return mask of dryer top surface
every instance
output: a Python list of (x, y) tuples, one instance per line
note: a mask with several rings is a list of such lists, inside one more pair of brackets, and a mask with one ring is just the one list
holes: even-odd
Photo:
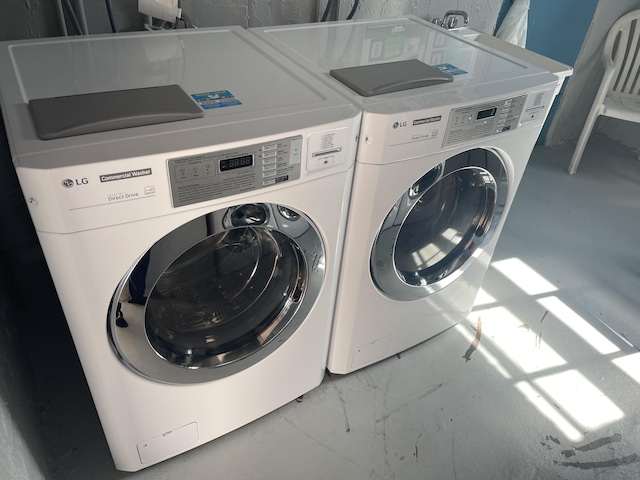
[[(559, 80), (546, 70), (524, 60), (482, 44), (453, 31), (449, 31), (412, 16), (399, 18), (312, 24), (297, 26), (266, 27), (250, 29), (315, 74), (324, 79), (366, 111), (383, 114), (477, 101), (490, 96), (503, 95), (509, 92), (532, 88)], [(406, 60), (417, 59), (452, 76), (452, 82), (368, 97), (363, 97), (329, 76), (330, 70)]]
[[(160, 143), (187, 148), (194, 145), (193, 137), (182, 141), (180, 133), (199, 129), (202, 143), (211, 144), (248, 140), (258, 129), (249, 125), (261, 123), (265, 132), (275, 134), (354, 117), (357, 111), (349, 102), (240, 27), (176, 30), (164, 32), (146, 32), (7, 42), (0, 44), (0, 98), (5, 122), (14, 156), (38, 154), (81, 146), (136, 140), (138, 144), (150, 145), (160, 136), (165, 137)], [(202, 111), (200, 118), (92, 133), (51, 140), (41, 140), (34, 129), (28, 103), (36, 99), (132, 90), (177, 85), (186, 93), (186, 101)], [(247, 128), (237, 128), (238, 124), (245, 124)], [(126, 155), (124, 146), (120, 156)]]

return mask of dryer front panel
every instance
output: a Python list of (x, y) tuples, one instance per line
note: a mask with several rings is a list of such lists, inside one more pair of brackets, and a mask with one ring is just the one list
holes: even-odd
[(320, 236), (314, 225), (302, 213), (279, 204), (250, 203), (219, 210), (191, 221), (158, 241), (143, 255), (124, 277), (116, 289), (109, 312), (108, 327), (115, 350), (125, 364), (143, 376), (166, 383), (196, 383), (222, 378), (249, 367), (273, 352), (299, 327), (317, 299), (323, 282), (325, 254)]
[(396, 300), (413, 300), (427, 296), (450, 284), (477, 258), (492, 235), (504, 210), (508, 190), (506, 168), (496, 151), (478, 148), (460, 153), (439, 164), (427, 172), (405, 191), (385, 217), (373, 246), (370, 259), (370, 270), (375, 285), (387, 296)]

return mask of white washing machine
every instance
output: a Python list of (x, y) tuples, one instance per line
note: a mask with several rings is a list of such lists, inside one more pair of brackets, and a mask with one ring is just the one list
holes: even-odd
[[(339, 91), (363, 111), (363, 116), (328, 366), (333, 373), (348, 373), (398, 353), (440, 333), (463, 318), (470, 311), (526, 165), (552, 103), (571, 68), (468, 29), (451, 32), (414, 17), (251, 29), (259, 36)], [(505, 44), (503, 52), (494, 48)]]
[(0, 95), (14, 163), (116, 465), (119, 470), (135, 471), (191, 449), (257, 419), (319, 385), (325, 371), (338, 274), (361, 114), (350, 103), (239, 27), (156, 32), (3, 43), (0, 47)]

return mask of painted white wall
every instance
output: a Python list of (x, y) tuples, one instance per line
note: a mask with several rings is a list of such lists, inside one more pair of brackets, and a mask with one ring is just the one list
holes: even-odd
[[(610, 28), (619, 17), (632, 10), (640, 8), (640, 0), (599, 0), (594, 16), (574, 68), (574, 73), (568, 83), (546, 138), (545, 145), (553, 145), (568, 141), (575, 141), (579, 136), (587, 117), (604, 72), (601, 60), (601, 54), (605, 38)], [(613, 133), (614, 128), (605, 126), (609, 122), (599, 121), (594, 132)], [(624, 122), (617, 122), (615, 128), (622, 126)], [(640, 136), (635, 129), (636, 137)], [(625, 132), (627, 127), (622, 127)]]

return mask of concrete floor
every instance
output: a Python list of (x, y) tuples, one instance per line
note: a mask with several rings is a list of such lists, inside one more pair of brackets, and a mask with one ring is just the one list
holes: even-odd
[(640, 479), (640, 258), (640, 163), (633, 152), (601, 136), (591, 140), (576, 177), (565, 172), (574, 145), (536, 149), (508, 218), (491, 267), (470, 319), (433, 339), (392, 358), (348, 376), (327, 376), (319, 388), (257, 421), (208, 444), (132, 475), (115, 470), (75, 356), (69, 354), (64, 375), (56, 364), (38, 373), (49, 386), (42, 401), (43, 424), (56, 478), (70, 480), (229, 478), (236, 480), (341, 479), (456, 480), (507, 479)]

